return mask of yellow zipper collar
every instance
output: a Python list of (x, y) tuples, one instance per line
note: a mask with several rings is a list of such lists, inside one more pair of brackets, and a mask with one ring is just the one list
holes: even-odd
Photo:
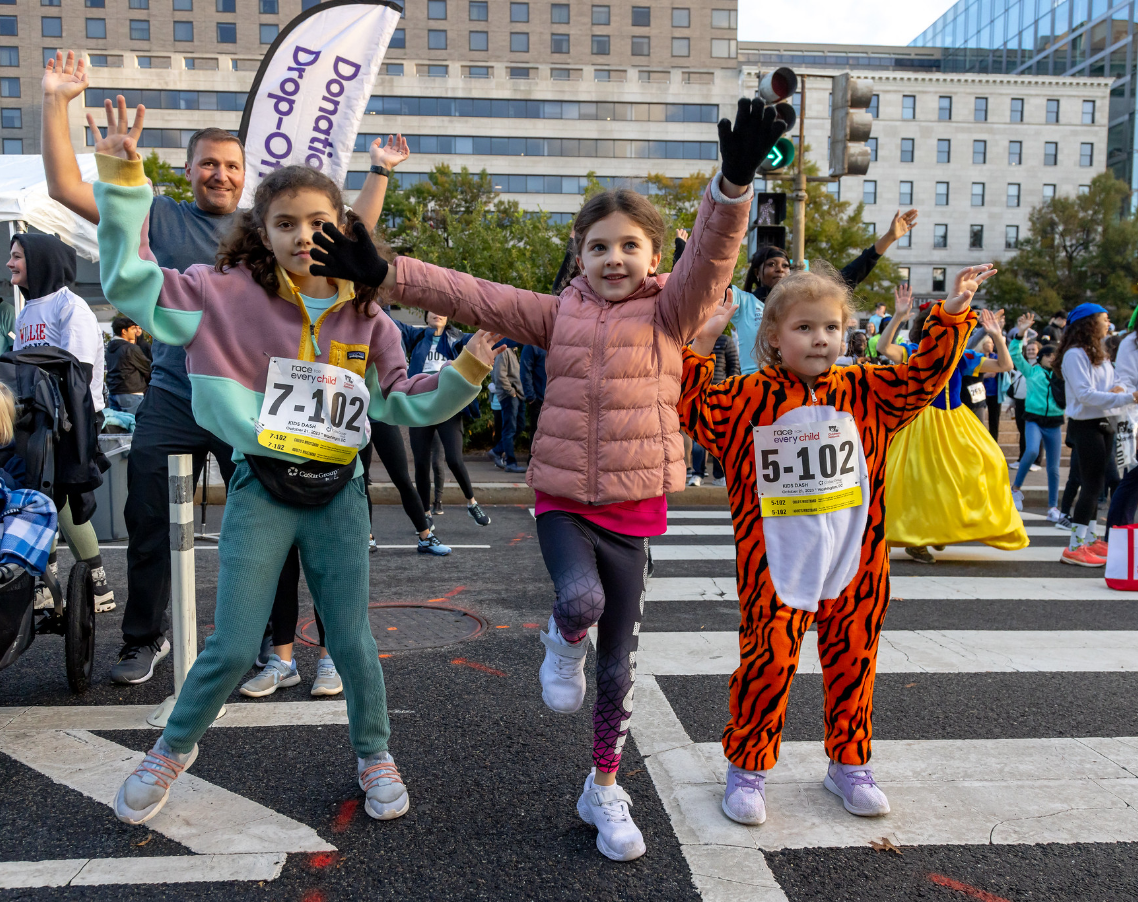
[(285, 300), (298, 306), (301, 311), (304, 323), (302, 336), (299, 345), (297, 358), (303, 361), (314, 361), (322, 353), (317, 343), (321, 325), (328, 314), (340, 308), (355, 297), (354, 283), (341, 279), (334, 279), (338, 290), (337, 300), (323, 312), (316, 322), (312, 322), (299, 292), (287, 271), (278, 263), (275, 268), (278, 279), (278, 296)]

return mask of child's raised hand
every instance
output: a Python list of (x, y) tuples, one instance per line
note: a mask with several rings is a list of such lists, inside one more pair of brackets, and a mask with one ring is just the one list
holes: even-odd
[(493, 366), (495, 358), (507, 348), (506, 344), (496, 348), (494, 346), (503, 339), (503, 335), (498, 333), (491, 333), (480, 329), (465, 345), (465, 349), (487, 366)]
[(384, 282), (389, 270), (389, 263), (380, 257), (366, 226), (357, 220), (352, 227), (352, 238), (343, 234), (330, 222), (322, 223), (322, 232), (313, 233), (314, 248), (310, 251), (314, 262), (310, 267), (310, 274), (332, 278), (340, 278), (371, 287), (378, 287)]
[(675, 237), (686, 242), (689, 238), (690, 234), (688, 230), (681, 228), (677, 228)]
[(895, 298), (894, 315), (895, 318), (902, 318), (908, 315), (912, 309), (912, 291), (909, 283), (902, 283), (895, 288), (894, 293)]
[(1034, 313), (1026, 313), (1017, 318), (1017, 327), (1020, 337), (1026, 340), (1027, 334), (1036, 319)]
[(760, 165), (770, 152), (779, 138), (794, 124), (796, 116), (790, 104), (783, 103), (766, 105), (760, 98), (741, 98), (738, 102), (737, 113), (734, 125), (726, 118), (719, 120), (718, 128), (722, 162), (721, 170), (723, 178), (738, 188), (740, 194), (752, 184)]
[(987, 309), (981, 309), (977, 311), (979, 319), (979, 323), (982, 329), (994, 338), (1002, 334), (1001, 326), (998, 318), (993, 312)]
[(400, 134), (388, 136), (386, 144), (381, 136), (376, 138), (370, 146), (369, 151), (372, 164), (384, 167), (392, 171), (410, 156), (407, 140)]
[(104, 104), (107, 120), (107, 132), (105, 137), (101, 137), (101, 133), (92, 115), (88, 113), (86, 118), (92, 134), (95, 138), (95, 152), (134, 161), (142, 158), (137, 151), (137, 143), (141, 135), (146, 108), (141, 104), (137, 105), (134, 123), (128, 128), (125, 98), (120, 93), (117, 97), (117, 113), (110, 99), (105, 100)]
[(974, 296), (984, 282), (995, 275), (997, 271), (992, 264), (982, 264), (974, 266), (966, 267), (958, 272), (954, 279), (952, 295), (944, 303), (944, 309), (951, 314), (958, 314), (964, 312), (969, 306)]
[(694, 352), (703, 356), (708, 356), (713, 352), (715, 343), (718, 338), (724, 331), (739, 306), (726, 298), (716, 307), (699, 332), (697, 338), (691, 343), (691, 347)]

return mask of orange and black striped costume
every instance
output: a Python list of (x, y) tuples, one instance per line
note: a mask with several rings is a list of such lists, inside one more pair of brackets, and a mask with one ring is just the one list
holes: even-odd
[[(930, 314), (921, 343), (906, 365), (833, 367), (817, 379), (813, 391), (783, 367), (767, 366), (757, 373), (712, 384), (714, 360), (685, 349), (680, 416), (684, 429), (722, 462), (729, 490), (736, 549), (737, 580), (741, 614), (740, 639), (741, 664), (730, 679), (730, 720), (722, 737), (726, 758), (744, 770), (767, 770), (777, 761), (789, 689), (797, 666), (803, 635), (816, 619), (825, 695), (825, 746), (831, 760), (844, 764), (866, 764), (870, 758), (872, 699), (878, 641), (889, 600), (888, 548), (885, 539), (885, 469), (889, 440), (942, 391), (956, 365), (977, 318), (970, 310), (952, 316), (938, 304)], [(820, 405), (853, 417), (864, 451), (867, 512), (852, 580), (832, 598), (817, 598), (816, 612), (786, 605), (778, 596), (768, 562), (757, 480), (752, 426), (768, 425), (806, 405)], [(819, 556), (818, 547), (795, 549), (795, 562), (779, 561), (779, 567), (828, 569), (831, 561)]]

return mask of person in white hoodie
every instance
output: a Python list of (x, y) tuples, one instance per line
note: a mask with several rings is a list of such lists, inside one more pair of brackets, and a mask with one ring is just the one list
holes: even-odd
[(1095, 534), (1099, 499), (1104, 487), (1108, 457), (1113, 453), (1114, 434), (1107, 417), (1138, 401), (1138, 391), (1129, 390), (1116, 382), (1114, 370), (1102, 344), (1109, 330), (1109, 320), (1105, 307), (1091, 303), (1077, 305), (1067, 316), (1067, 325), (1056, 356), (1065, 386), (1068, 443), (1079, 460), (1080, 490), (1071, 518), (1075, 525), (1068, 548), (1062, 552), (1062, 562), (1087, 567), (1105, 567), (1107, 547)]
[[(67, 286), (75, 280), (77, 261), (75, 250), (52, 235), (20, 233), (14, 236), (7, 265), (11, 275), (11, 282), (25, 293), (27, 299), (14, 324), (14, 352), (37, 346), (50, 346), (66, 350), (78, 360), (88, 374), (95, 413), (103, 410), (104, 346), (97, 319), (85, 300)], [(76, 525), (67, 504), (59, 512), (59, 524), (73, 556), (90, 566), (95, 587), (95, 605), (98, 612), (110, 611), (115, 608), (114, 594), (108, 585), (94, 529), (90, 521)], [(56, 568), (54, 551), (49, 567)]]
[[(1106, 527), (1108, 538), (1112, 527), (1134, 524), (1138, 508), (1138, 465), (1126, 473), (1112, 494)], [(1115, 368), (1116, 381), (1128, 392), (1138, 391), (1138, 332), (1134, 329), (1138, 321), (1138, 308), (1130, 318), (1128, 334), (1121, 340), (1116, 357)], [(1131, 406), (1124, 411), (1129, 417), (1132, 429), (1138, 425), (1138, 407)]]

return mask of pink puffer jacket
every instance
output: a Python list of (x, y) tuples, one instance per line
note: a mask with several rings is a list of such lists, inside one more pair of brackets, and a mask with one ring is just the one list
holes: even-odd
[(734, 201), (719, 192), (717, 175), (706, 191), (686, 249), (673, 273), (650, 276), (628, 299), (613, 303), (595, 294), (584, 275), (577, 276), (559, 297), (516, 289), (404, 257), (398, 258), (392, 302), (443, 314), (463, 324), (500, 332), (518, 342), (547, 348), (547, 386), (526, 480), (536, 490), (585, 503), (601, 504), (645, 499), (684, 489), (686, 471), (677, 408), (682, 370), (682, 347), (693, 339), (730, 283), (747, 222), (751, 192)]

